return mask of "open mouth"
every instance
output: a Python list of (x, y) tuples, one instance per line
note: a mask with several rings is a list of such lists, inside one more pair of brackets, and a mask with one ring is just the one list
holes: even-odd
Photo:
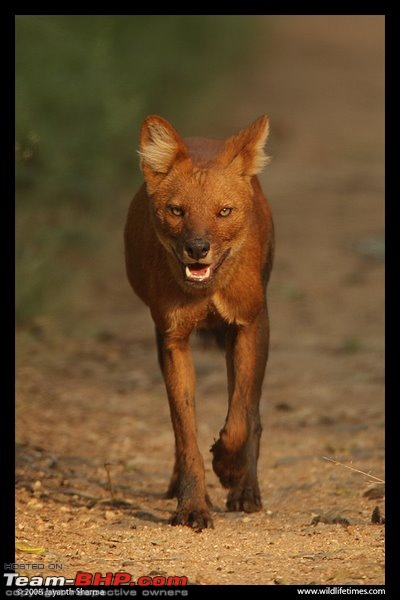
[(225, 259), (229, 255), (230, 250), (228, 249), (222, 254), (220, 258), (217, 262), (213, 264), (195, 263), (187, 264), (183, 264), (186, 282), (190, 283), (194, 283), (203, 284), (209, 282), (212, 278), (217, 269), (221, 266)]
[(185, 265), (185, 276), (188, 281), (203, 282), (208, 280), (211, 276), (212, 272), (212, 265), (206, 265), (199, 263), (195, 263), (193, 264)]

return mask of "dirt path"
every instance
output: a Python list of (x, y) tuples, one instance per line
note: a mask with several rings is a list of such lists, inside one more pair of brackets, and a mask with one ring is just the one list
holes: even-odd
[[(224, 421), (226, 405), (224, 360), (217, 352), (197, 349), (198, 392), (197, 397), (199, 442), (205, 458), (208, 487), (215, 506), (215, 529), (196, 534), (189, 529), (167, 525), (176, 502), (163, 499), (173, 464), (173, 438), (163, 385), (156, 363), (152, 324), (145, 308), (130, 295), (121, 262), (112, 281), (100, 283), (95, 307), (91, 306), (81, 328), (92, 335), (64, 338), (47, 319), (39, 320), (34, 332), (18, 332), (17, 435), (17, 543), (44, 549), (34, 554), (19, 550), (17, 563), (44, 562), (46, 569), (29, 573), (74, 576), (78, 570), (105, 572), (128, 571), (134, 578), (147, 574), (186, 575), (192, 584), (384, 583), (384, 526), (370, 523), (376, 505), (384, 515), (382, 486), (362, 475), (323, 460), (326, 455), (382, 478), (384, 473), (383, 352), (383, 17), (276, 17), (265, 57), (261, 48), (258, 64), (236, 86), (231, 131), (266, 111), (270, 114), (272, 130), (269, 151), (275, 158), (261, 179), (274, 213), (277, 235), (277, 257), (269, 293), (272, 328), (271, 354), (262, 402), (263, 433), (259, 474), (265, 510), (251, 515), (224, 512), (224, 493), (212, 471), (209, 449)], [(63, 570), (52, 570), (47, 564), (63, 564)]]

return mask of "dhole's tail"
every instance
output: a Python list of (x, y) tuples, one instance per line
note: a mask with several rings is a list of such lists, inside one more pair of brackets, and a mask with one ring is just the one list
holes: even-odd
[(200, 329), (196, 330), (196, 333), (205, 348), (208, 348), (212, 345), (216, 344), (219, 349), (225, 350), (225, 343), (226, 337), (227, 327), (222, 325), (211, 329)]

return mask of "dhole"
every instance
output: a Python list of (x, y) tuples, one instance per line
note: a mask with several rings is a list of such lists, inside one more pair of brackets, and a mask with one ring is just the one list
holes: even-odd
[(264, 115), (246, 128), (224, 141), (199, 138), (182, 139), (169, 122), (160, 116), (151, 115), (141, 125), (139, 154), (145, 182), (131, 202), (125, 230), (125, 248), (127, 275), (133, 289), (149, 308), (155, 324), (159, 363), (164, 377), (175, 438), (175, 464), (167, 495), (179, 499), (172, 523), (200, 529), (213, 526), (210, 510), (211, 504), (206, 491), (203, 460), (197, 444), (195, 414), (195, 377), (189, 342), (190, 334), (195, 330), (209, 329), (224, 341), (227, 367), (229, 404), (226, 422), (211, 450), (213, 454), (213, 469), (228, 492), (227, 510), (256, 512), (262, 507), (257, 476), (257, 465), (261, 431), (259, 404), (269, 346), (269, 326), (266, 298), (266, 288), (273, 262), (273, 224), (270, 210), (256, 176), (267, 162), (263, 149), (268, 135), (268, 118)]

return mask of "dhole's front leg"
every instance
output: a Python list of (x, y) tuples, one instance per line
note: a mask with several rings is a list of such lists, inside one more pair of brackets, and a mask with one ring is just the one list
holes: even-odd
[(227, 500), (227, 510), (252, 512), (260, 510), (262, 506), (257, 476), (257, 467), (261, 429), (259, 407), (262, 385), (268, 355), (269, 335), (269, 325), (266, 307), (251, 324), (246, 326), (232, 326), (228, 329), (226, 346), (229, 394), (229, 407), (226, 421), (219, 438), (212, 448), (213, 456), (213, 467), (223, 486), (229, 489)]
[(197, 443), (194, 396), (195, 392), (195, 376), (190, 347), (188, 339), (178, 339), (167, 335), (163, 335), (157, 330), (157, 337), (160, 365), (163, 373), (169, 401), (171, 416), (175, 437), (176, 461), (169, 491), (170, 496), (176, 495), (178, 499), (178, 504), (176, 512), (172, 519), (172, 524), (179, 525), (188, 525), (194, 528), (205, 528), (213, 526), (206, 495), (204, 465)]

